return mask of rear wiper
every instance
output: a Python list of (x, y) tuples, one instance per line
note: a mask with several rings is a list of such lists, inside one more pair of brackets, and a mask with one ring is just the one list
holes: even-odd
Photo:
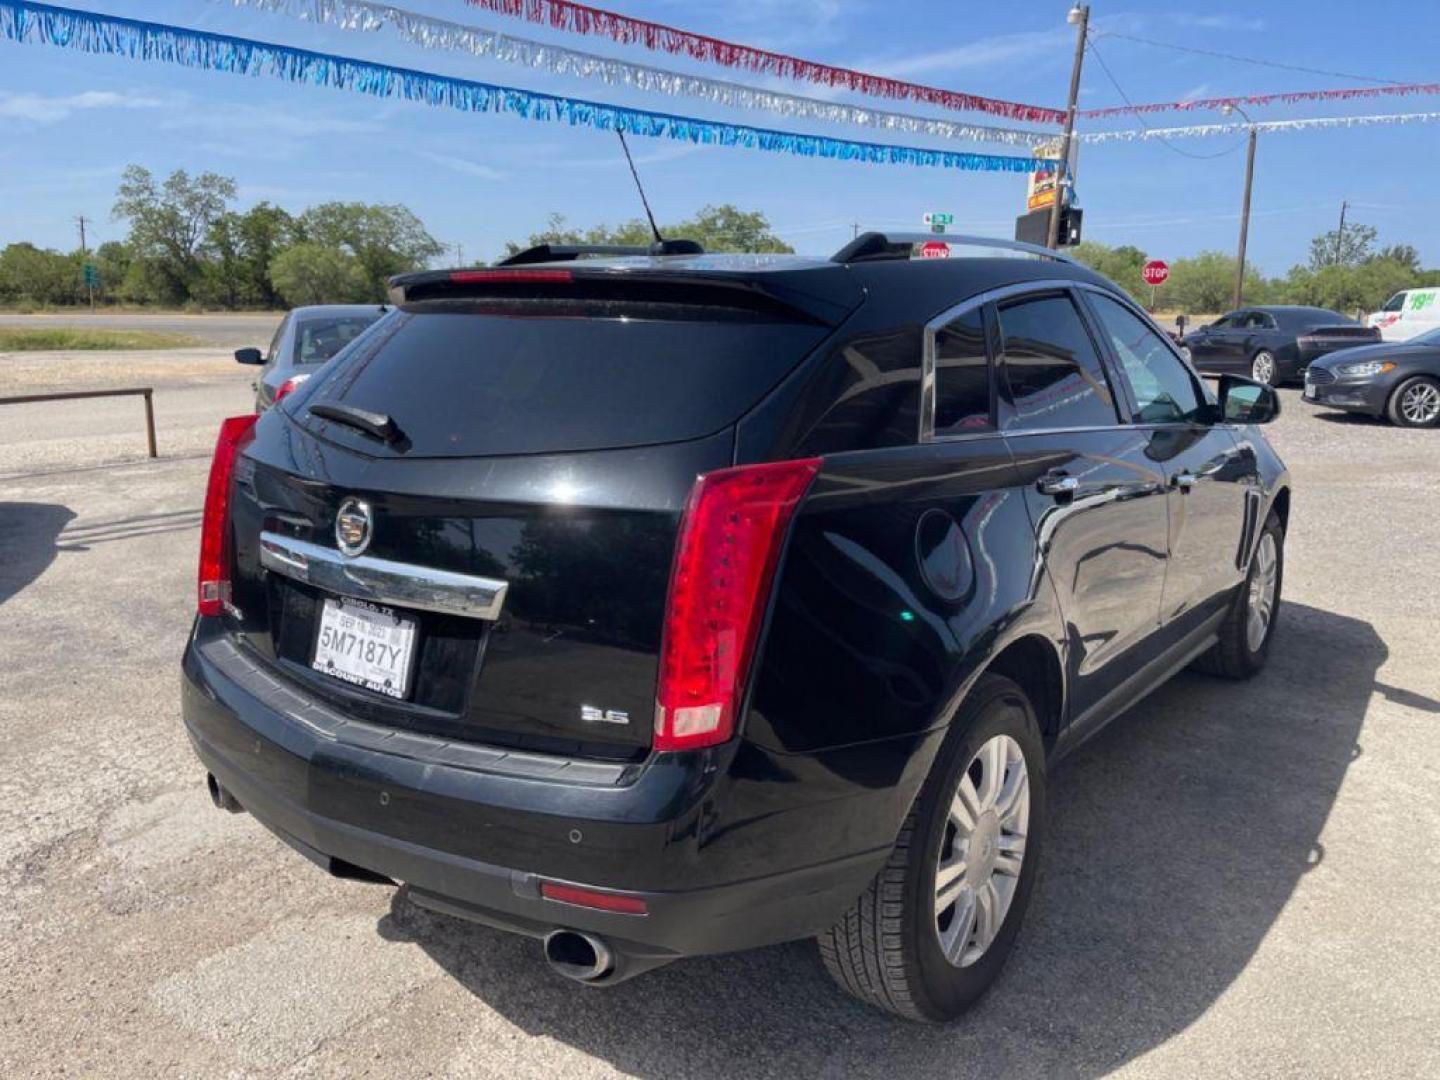
[(313, 415), (345, 425), (389, 443), (396, 443), (404, 440), (404, 434), (388, 415), (345, 404), (317, 403), (309, 407), (309, 412)]

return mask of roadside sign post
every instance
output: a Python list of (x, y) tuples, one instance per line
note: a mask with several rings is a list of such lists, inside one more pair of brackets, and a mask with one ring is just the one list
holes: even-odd
[(1151, 292), (1150, 310), (1154, 310), (1156, 306), (1156, 289), (1165, 283), (1170, 275), (1170, 270), (1168, 264), (1161, 260), (1149, 260), (1142, 269), (1142, 279), (1150, 286)]
[(946, 212), (926, 212), (923, 216), (923, 221), (934, 233), (942, 234), (946, 231), (946, 227), (954, 223), (954, 214)]
[(83, 267), (83, 281), (87, 289), (89, 306), (93, 313), (94, 307), (94, 289), (100, 285), (100, 277), (96, 264), (86, 261)]

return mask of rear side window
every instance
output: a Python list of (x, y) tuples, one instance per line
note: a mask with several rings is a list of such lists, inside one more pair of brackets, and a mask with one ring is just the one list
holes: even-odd
[(918, 326), (857, 338), (842, 344), (826, 361), (815, 396), (829, 405), (796, 449), (799, 454), (822, 454), (914, 444), (918, 438), (922, 337)]
[(938, 436), (962, 434), (989, 429), (991, 425), (990, 369), (983, 312), (978, 308), (961, 316), (935, 333), (935, 405), (934, 434)]
[(456, 457), (596, 450), (683, 441), (716, 433), (736, 421), (820, 343), (830, 328), (708, 305), (600, 302), (449, 301), (408, 304), (322, 370), (302, 404), (341, 403), (389, 416), (405, 439), (389, 446), (306, 413), (303, 423), (328, 437), (371, 454), (403, 453), (406, 457)]
[(1022, 300), (1001, 307), (999, 312), (1004, 354), (1003, 368), (1014, 409), (1006, 429), (1013, 431), (1116, 425), (1117, 419), (1114, 399), (1098, 353), (1070, 297), (1059, 294)]

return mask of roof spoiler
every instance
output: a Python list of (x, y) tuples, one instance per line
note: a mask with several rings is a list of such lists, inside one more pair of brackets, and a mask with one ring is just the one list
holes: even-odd
[(540, 244), (520, 251), (499, 262), (497, 266), (512, 266), (561, 261), (572, 261), (584, 256), (646, 256), (697, 255), (704, 254), (704, 249), (698, 242), (686, 239), (661, 240), (653, 245), (581, 244)]
[(938, 242), (953, 246), (984, 248), (1011, 251), (1078, 265), (1077, 260), (1061, 252), (1037, 245), (998, 238), (936, 233), (867, 231), (861, 234), (834, 254), (830, 261), (841, 264), (888, 259), (908, 259), (912, 257), (914, 246), (932, 242)]

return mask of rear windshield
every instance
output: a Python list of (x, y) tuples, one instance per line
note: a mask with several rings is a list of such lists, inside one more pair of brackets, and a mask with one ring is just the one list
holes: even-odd
[(295, 341), (294, 364), (320, 364), (329, 359), (380, 317), (381, 312), (378, 307), (373, 313), (315, 317), (300, 322), (297, 327)]
[[(735, 422), (822, 340), (829, 328), (723, 307), (655, 303), (451, 300), (408, 305), (390, 315), (307, 386), (287, 410), (316, 432), (370, 454), (400, 453), (407, 457), (454, 457), (595, 450), (680, 441), (709, 435)], [(340, 403), (388, 415), (404, 438), (390, 446), (306, 413), (319, 402)]]

